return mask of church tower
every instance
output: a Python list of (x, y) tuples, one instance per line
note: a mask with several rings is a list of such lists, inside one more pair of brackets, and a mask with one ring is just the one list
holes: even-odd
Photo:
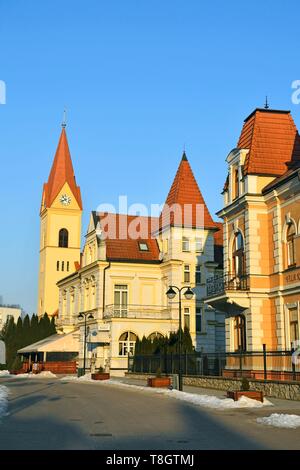
[(59, 304), (59, 290), (56, 283), (76, 270), (76, 265), (80, 260), (81, 226), (82, 205), (80, 189), (76, 182), (64, 124), (63, 124), (58, 146), (48, 180), (44, 185), (40, 213), (40, 254), (38, 300), (38, 315), (40, 316), (47, 312), (49, 316), (56, 314)]

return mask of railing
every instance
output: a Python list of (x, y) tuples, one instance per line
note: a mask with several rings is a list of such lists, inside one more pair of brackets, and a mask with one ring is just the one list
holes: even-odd
[[(187, 353), (183, 352), (181, 356), (181, 368), (184, 375), (199, 376), (210, 376), (234, 378), (245, 377), (260, 380), (293, 381), (300, 381), (300, 365), (295, 358), (292, 351), (256, 351), (258, 352), (207, 353), (201, 352)], [(176, 374), (179, 370), (179, 353), (165, 354), (139, 355), (128, 358), (128, 368), (129, 372), (140, 373), (148, 373), (155, 374), (159, 368), (163, 374)]]
[(105, 307), (104, 316), (102, 316), (106, 319), (114, 318), (147, 319), (171, 319), (171, 312), (169, 308), (165, 306), (149, 305), (136, 305), (132, 304), (128, 305), (122, 305), (110, 304)]
[(207, 297), (211, 296), (216, 295), (223, 293), (228, 290), (229, 291), (245, 291), (249, 290), (249, 275), (236, 276), (230, 273), (226, 273), (228, 274), (218, 275), (207, 279)]

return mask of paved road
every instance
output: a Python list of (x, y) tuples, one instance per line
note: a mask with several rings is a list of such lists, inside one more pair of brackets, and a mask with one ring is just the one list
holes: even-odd
[[(300, 430), (284, 430), (257, 425), (256, 420), (257, 416), (266, 416), (279, 410), (272, 408), (221, 411), (201, 408), (197, 406), (159, 395), (146, 394), (140, 391), (96, 384), (67, 383), (56, 379), (7, 379), (1, 378), (0, 384), (8, 386), (10, 391), (9, 400), (9, 415), (0, 419), (0, 449), (116, 449), (120, 450), (137, 449), (254, 449), (269, 448), (300, 449)], [(298, 407), (298, 415), (300, 411), (300, 405), (293, 403), (292, 408)]]

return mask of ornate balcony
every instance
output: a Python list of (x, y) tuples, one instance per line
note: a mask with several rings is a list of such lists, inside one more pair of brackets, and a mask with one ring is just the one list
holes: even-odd
[(103, 318), (106, 319), (120, 318), (137, 319), (148, 319), (167, 320), (171, 319), (171, 309), (165, 306), (153, 305), (134, 305), (134, 304), (119, 306), (121, 305), (111, 304), (105, 307)]
[(223, 275), (217, 276), (207, 279), (207, 297), (209, 297), (221, 294), (227, 291), (245, 291), (249, 290), (249, 275), (244, 275), (237, 277), (232, 274), (228, 273)]
[(249, 307), (249, 299), (248, 292), (250, 288), (250, 275), (246, 274), (238, 277), (231, 273), (227, 273), (222, 275), (217, 276), (207, 279), (207, 296), (204, 302), (221, 311), (223, 311), (230, 315), (234, 315), (240, 313), (244, 310)]

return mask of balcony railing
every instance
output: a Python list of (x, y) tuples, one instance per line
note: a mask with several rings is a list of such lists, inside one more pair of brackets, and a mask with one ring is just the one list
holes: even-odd
[(110, 304), (105, 307), (104, 318), (108, 319), (113, 318), (143, 319), (171, 319), (171, 312), (169, 308), (165, 306), (149, 305), (136, 305), (132, 304), (128, 305), (122, 305)]
[(226, 291), (245, 291), (249, 290), (249, 275), (236, 276), (230, 273), (225, 274), (217, 276), (207, 279), (207, 295), (208, 297), (216, 295), (220, 295)]

